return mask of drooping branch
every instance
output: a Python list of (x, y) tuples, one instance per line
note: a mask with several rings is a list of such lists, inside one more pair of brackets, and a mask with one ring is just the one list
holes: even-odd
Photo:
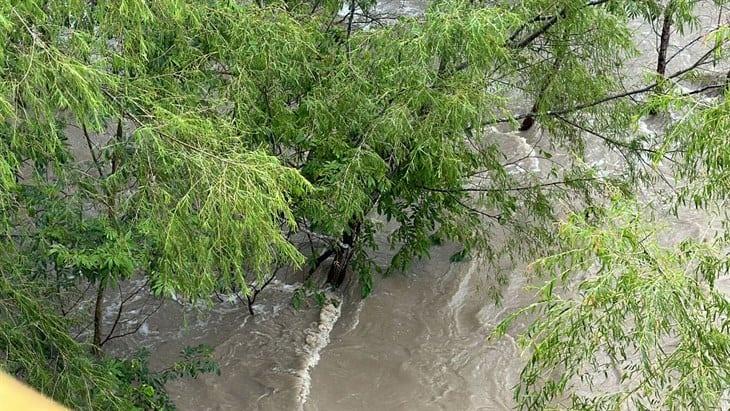
[[(552, 110), (536, 113), (531, 112), (519, 114), (513, 116), (494, 119), (483, 122), (482, 125), (489, 125), (512, 122), (521, 120), (531, 116), (555, 116), (567, 114), (597, 106), (602, 104), (632, 96), (643, 94), (650, 92), (660, 85), (659, 80), (646, 86), (631, 90), (611, 95), (595, 100), (564, 109)], [(700, 57), (691, 65), (666, 77), (667, 80), (675, 79), (696, 69), (705, 63), (707, 60), (721, 45), (718, 44)]]
[[(523, 49), (530, 45), (536, 39), (547, 32), (552, 27), (562, 18), (564, 18), (567, 14), (568, 10), (567, 8), (562, 10), (555, 16), (537, 16), (533, 18), (528, 22), (523, 25), (510, 35), (510, 38), (504, 46), (508, 48), (516, 50)], [(545, 23), (534, 31), (528, 34), (519, 41), (516, 40), (529, 24), (535, 23), (543, 20)], [(588, 7), (597, 6), (606, 3), (611, 0), (594, 0), (585, 4), (583, 7)], [(469, 61), (465, 61), (456, 66), (455, 70), (460, 71), (469, 67)]]
[(100, 342), (99, 346), (103, 346), (106, 341), (108, 341), (109, 336), (113, 335), (114, 332), (119, 323), (123, 310), (125, 301), (122, 300), (123, 293), (121, 283), (118, 284), (118, 289), (120, 301), (116, 316), (111, 329), (107, 336), (104, 340)]
[(422, 186), (421, 188), (425, 190), (444, 193), (473, 192), (502, 192), (525, 191), (554, 186), (569, 185), (584, 182), (598, 181), (602, 178), (594, 177), (586, 177), (582, 178), (579, 178), (542, 183), (528, 186), (511, 187), (501, 188), (489, 188), (467, 187), (456, 189), (443, 189), (439, 188)]
[[(542, 25), (518, 41), (511, 40), (514, 37), (518, 37), (513, 34), (510, 42), (508, 45), (510, 48), (519, 49), (526, 47), (539, 37), (545, 33), (561, 19), (566, 17), (569, 10), (567, 8), (563, 8), (558, 14), (547, 18), (538, 16), (538, 18), (534, 18), (530, 21), (533, 22), (542, 20), (546, 21)], [(587, 3), (582, 7), (588, 7), (597, 6), (606, 3), (611, 0), (593, 0)], [(524, 30), (523, 28), (517, 30), (520, 31)]]
[(119, 285), (119, 295), (120, 301), (116, 316), (111, 328), (108, 334), (105, 339), (101, 341), (100, 346), (102, 346), (111, 339), (120, 321), (123, 312), (124, 306), (130, 300), (135, 296), (139, 294), (149, 283), (151, 279), (147, 279), (144, 283), (134, 291), (124, 298), (122, 298), (123, 296), (121, 285)]
[(82, 130), (93, 163), (98, 173), (99, 177), (103, 177), (104, 173), (103, 174), (102, 166), (100, 163), (92, 144), (91, 138), (86, 127), (85, 123), (82, 123)]
[(301, 223), (298, 227), (298, 231), (299, 230), (313, 237), (315, 237), (337, 247), (345, 249), (350, 247), (349, 245), (334, 237), (324, 234), (318, 233), (309, 229), (303, 225)]
[(561, 121), (582, 131), (592, 135), (608, 143), (617, 147), (621, 147), (633, 151), (639, 151), (654, 154), (658, 152), (652, 149), (639, 146), (633, 146), (627, 143), (619, 141), (596, 131), (588, 128), (570, 120), (566, 118), (561, 115), (554, 116)]
[[(265, 282), (259, 287), (254, 283), (249, 286), (253, 291), (250, 294), (246, 295), (248, 310), (251, 316), (255, 315), (253, 310), (253, 306), (259, 293), (270, 284), (277, 275), (280, 268), (277, 268)], [(236, 292), (236, 296), (242, 301), (240, 295)]]
[(148, 312), (142, 320), (138, 322), (134, 328), (124, 333), (110, 336), (105, 341), (109, 341), (114, 339), (121, 338), (131, 335), (136, 334), (141, 328), (149, 319), (153, 315), (161, 308), (164, 303), (164, 300), (161, 300), (159, 303), (152, 311)]
[(453, 200), (463, 208), (470, 212), (490, 219), (498, 222), (502, 219), (501, 215), (495, 214), (490, 214), (467, 204), (463, 202), (455, 196), (455, 193), (446, 193), (451, 196)]
[(87, 286), (86, 287), (83, 292), (80, 293), (78, 298), (75, 301), (75, 302), (68, 307), (65, 307), (61, 306), (60, 309), (62, 315), (65, 316), (69, 313), (73, 311), (84, 298), (87, 297), (88, 290), (93, 286), (93, 282), (88, 282)]

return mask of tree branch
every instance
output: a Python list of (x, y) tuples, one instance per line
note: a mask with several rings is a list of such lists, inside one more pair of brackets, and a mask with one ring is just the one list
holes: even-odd
[[(527, 46), (540, 36), (546, 32), (559, 21), (559, 19), (563, 18), (567, 15), (568, 9), (564, 8), (556, 15), (547, 18), (547, 19), (543, 25), (516, 43), (512, 42), (507, 45), (511, 48), (520, 49)], [(591, 0), (582, 7), (590, 7), (600, 5), (611, 0)], [(540, 21), (535, 18), (530, 21)]]
[(148, 278), (144, 284), (139, 287), (133, 292), (126, 297), (127, 298), (122, 299), (122, 292), (121, 285), (119, 285), (119, 290), (120, 302), (115, 320), (109, 333), (106, 337), (101, 343), (102, 347), (106, 342), (110, 340), (115, 331), (115, 330), (119, 323), (123, 310), (124, 305), (132, 298), (137, 295), (140, 291), (148, 285), (150, 280)]
[(471, 192), (500, 192), (521, 191), (525, 191), (542, 188), (561, 185), (565, 185), (582, 182), (596, 181), (601, 179), (596, 177), (586, 177), (584, 178), (578, 178), (567, 180), (556, 181), (527, 186), (503, 188), (475, 188), (445, 189), (421, 186), (420, 188), (425, 190), (446, 193)]
[[(661, 82), (655, 82), (651, 84), (637, 89), (611, 95), (589, 102), (577, 105), (569, 108), (557, 110), (550, 110), (539, 113), (525, 113), (509, 117), (490, 120), (483, 123), (483, 125), (490, 125), (520, 120), (532, 116), (556, 116), (570, 113), (582, 110), (615, 100), (649, 92), (658, 86)], [(720, 46), (716, 45), (697, 60), (693, 64), (686, 68), (678, 71), (666, 77), (666, 80), (677, 78), (701, 66), (716, 50)]]
[(84, 136), (93, 162), (99, 174), (99, 177), (103, 177), (103, 172), (102, 167), (99, 161), (93, 148), (93, 145), (85, 123), (82, 123), (82, 131)]
[(106, 339), (109, 341), (113, 339), (120, 338), (127, 336), (132, 335), (138, 332), (142, 325), (146, 323), (152, 315), (153, 315), (160, 309), (164, 302), (165, 301), (161, 301), (151, 312), (147, 313), (145, 317), (143, 318), (141, 322), (137, 323), (134, 329), (125, 333), (112, 336), (110, 336)]
[(302, 225), (298, 225), (298, 229), (303, 232), (326, 242), (337, 245), (339, 248), (346, 249), (351, 247), (349, 245), (334, 237), (327, 235), (318, 233), (310, 230)]

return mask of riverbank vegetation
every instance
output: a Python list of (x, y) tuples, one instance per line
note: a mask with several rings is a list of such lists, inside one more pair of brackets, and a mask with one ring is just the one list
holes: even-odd
[[(122, 282), (139, 278), (157, 298), (206, 303), (215, 293), (237, 293), (252, 303), (278, 270), (324, 271), (328, 287), (357, 281), (364, 297), (377, 285), (377, 274), (399, 273), (445, 240), (464, 247), (452, 259), (536, 258), (549, 283), (535, 309), (544, 315), (526, 331), (528, 361), (516, 398), (525, 409), (543, 408), (571, 394), (573, 379), (605, 354), (628, 368), (626, 380), (639, 381), (636, 391), (596, 398), (572, 396), (573, 405), (611, 408), (628, 400), (638, 407), (716, 406), (728, 383), (727, 299), (713, 287), (728, 266), (721, 235), (713, 245), (686, 242), (668, 250), (654, 242), (654, 234), (643, 227), (634, 198), (655, 186), (670, 186), (665, 204), (716, 209), (730, 194), (730, 149), (725, 59), (729, 34), (719, 0), (613, 0), (435, 1), (423, 15), (393, 17), (371, 0), (284, 1), (7, 0), (0, 2), (0, 350), (2, 367), (70, 407), (100, 409), (171, 408), (161, 385), (169, 378), (216, 370), (205, 348), (189, 349), (172, 372), (153, 376), (142, 359), (118, 359), (104, 353), (104, 344), (135, 329), (117, 326), (125, 304), (108, 301), (107, 294)], [(657, 26), (657, 63), (640, 78), (626, 78), (627, 66), (640, 58), (630, 24), (642, 21)], [(521, 162), (504, 155), (505, 135), (520, 131), (547, 136), (528, 156), (542, 164), (542, 171), (513, 172)], [(577, 299), (562, 300), (556, 290), (562, 281), (599, 266), (598, 275), (581, 283)], [(588, 159), (589, 149), (599, 144), (618, 158), (620, 166), (604, 170)], [(639, 119), (661, 118), (666, 131), (659, 136), (638, 132)], [(378, 246), (395, 249), (390, 264), (381, 267), (370, 257)], [(699, 19), (698, 7), (713, 11), (712, 25)], [(103, 313), (118, 306), (119, 314), (110, 326)], [(709, 66), (722, 74), (698, 81)], [(663, 352), (665, 338), (678, 342), (671, 352)], [(381, 242), (384, 220), (395, 229)], [(638, 366), (629, 362), (636, 353), (643, 357)]]

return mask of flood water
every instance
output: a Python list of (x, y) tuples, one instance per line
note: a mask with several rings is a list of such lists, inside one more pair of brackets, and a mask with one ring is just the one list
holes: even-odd
[[(117, 349), (123, 350), (145, 346), (151, 348), (153, 365), (165, 366), (184, 345), (205, 343), (215, 348), (216, 359), (221, 364), (221, 374), (181, 380), (169, 384), (169, 390), (180, 410), (303, 410), (312, 411), (369, 410), (504, 410), (513, 407), (512, 390), (521, 368), (522, 358), (513, 338), (507, 337), (494, 341), (487, 339), (493, 327), (505, 314), (529, 303), (533, 297), (525, 288), (524, 264), (505, 266), (511, 281), (502, 291), (502, 304), (496, 305), (489, 292), (495, 273), (478, 259), (452, 264), (448, 260), (457, 247), (447, 245), (434, 250), (430, 259), (418, 262), (408, 273), (377, 279), (374, 292), (366, 300), (358, 300), (353, 286), (342, 291), (348, 295), (340, 306), (327, 305), (321, 311), (316, 305), (295, 311), (289, 303), (298, 278), (289, 278), (290, 285), (280, 281), (262, 293), (256, 306), (257, 315), (250, 317), (245, 306), (233, 300), (215, 305), (212, 310), (196, 310), (169, 302), (136, 334), (117, 344)], [(671, 220), (672, 236), (702, 236), (709, 225), (707, 218), (697, 213), (687, 213), (679, 221)], [(636, 67), (651, 67), (654, 58), (654, 34), (649, 27), (637, 26), (636, 36), (644, 55)], [(507, 133), (509, 149), (518, 155), (530, 150), (537, 136)], [(611, 156), (599, 149), (591, 154), (593, 162), (611, 168)], [(673, 61), (670, 72), (679, 69), (702, 50), (702, 44), (687, 57)], [(420, 3), (397, 3), (394, 7), (414, 13), (424, 8)], [(635, 69), (627, 78), (638, 78), (641, 70)], [(525, 165), (525, 169), (540, 167), (539, 163)], [(644, 128), (651, 131), (651, 124), (644, 122)], [(385, 262), (387, 254), (377, 257)]]
[(479, 261), (449, 265), (449, 257), (455, 250), (447, 247), (435, 251), (432, 259), (419, 263), (409, 274), (382, 279), (373, 295), (343, 314), (319, 363), (312, 373), (312, 393), (304, 408), (310, 410), (383, 410), (508, 409), (511, 405), (511, 390), (520, 368), (520, 357), (513, 340), (509, 338), (493, 341), (486, 340), (490, 330), (503, 314), (521, 306), (528, 301), (521, 289), (520, 273), (517, 268), (501, 307), (492, 303)]

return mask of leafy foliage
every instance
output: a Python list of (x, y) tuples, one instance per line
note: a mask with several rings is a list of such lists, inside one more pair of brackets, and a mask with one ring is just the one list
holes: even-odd
[(166, 410), (174, 410), (175, 406), (165, 391), (164, 384), (173, 380), (184, 377), (190, 377), (194, 378), (203, 373), (215, 373), (220, 375), (220, 371), (216, 363), (211, 360), (212, 348), (203, 345), (193, 347), (186, 347), (181, 353), (182, 359), (171, 366), (156, 372), (151, 371), (148, 366), (149, 352), (145, 350), (140, 351), (131, 359), (115, 362), (112, 366), (119, 375), (120, 379), (130, 386), (130, 392), (126, 395), (132, 399), (137, 406), (143, 409)]
[(88, 347), (76, 341), (69, 333), (66, 319), (50, 310), (49, 300), (43, 296), (52, 290), (40, 283), (32, 282), (20, 272), (5, 271), (6, 264), (0, 270), (0, 348), (3, 369), (32, 383), (34, 387), (64, 404), (75, 409), (130, 409), (134, 405), (124, 394), (124, 384), (109, 370), (109, 366), (90, 355)]
[(291, 303), (294, 308), (298, 310), (310, 305), (310, 303), (314, 303), (320, 308), (329, 303), (330, 303), (336, 306), (340, 304), (340, 302), (333, 298), (328, 298), (328, 295), (310, 280), (307, 281), (292, 294)]
[[(565, 404), (576, 409), (711, 409), (717, 406), (730, 381), (730, 372), (726, 365), (730, 355), (730, 338), (728, 318), (730, 302), (714, 285), (718, 277), (727, 274), (730, 263), (727, 254), (713, 244), (692, 239), (683, 241), (677, 248), (659, 245), (657, 225), (645, 220), (637, 203), (616, 200), (610, 207), (588, 218), (582, 214), (572, 214), (560, 228), (560, 236), (566, 251), (539, 260), (532, 266), (535, 271), (549, 279), (538, 291), (539, 301), (510, 316), (498, 326), (497, 333), (505, 333), (516, 318), (526, 313), (534, 314), (536, 318), (521, 335), (520, 344), (529, 355), (515, 394), (522, 409), (543, 409), (552, 404)], [(575, 284), (572, 277), (584, 272), (592, 273)], [(561, 293), (559, 285), (567, 283), (575, 285)], [(607, 375), (617, 373), (615, 384)]]

